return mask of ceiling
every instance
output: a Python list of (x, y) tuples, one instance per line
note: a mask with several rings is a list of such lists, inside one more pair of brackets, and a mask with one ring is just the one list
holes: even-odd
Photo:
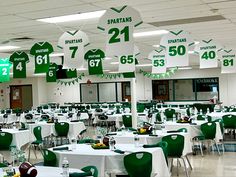
[[(54, 46), (54, 50), (59, 51), (56, 47), (57, 41), (63, 32), (67, 30), (71, 30), (80, 29), (87, 33), (91, 44), (88, 48), (99, 48), (104, 49), (105, 43), (105, 36), (97, 27), (98, 19), (86, 21), (78, 21), (56, 24), (50, 24), (36, 21), (36, 19), (81, 13), (107, 9), (111, 7), (126, 5), (130, 5), (139, 11), (143, 19), (144, 23), (137, 28), (134, 32), (148, 31), (162, 29), (168, 30), (175, 29), (182, 29), (190, 32), (195, 41), (212, 38), (219, 42), (226, 47), (234, 48), (236, 45), (236, 0), (11, 0), (9, 1), (0, 1), (0, 41), (1, 45), (13, 45), (20, 46), (22, 50), (29, 50), (35, 42), (44, 41), (51, 42)], [(144, 59), (154, 48), (152, 45), (159, 44), (161, 36), (152, 36), (150, 37), (141, 37), (135, 38), (135, 42), (140, 50), (141, 55), (138, 56), (139, 64), (151, 62)], [(110, 62), (114, 60), (107, 60), (104, 65), (104, 69), (117, 70), (117, 65), (110, 65)], [(198, 56), (190, 54), (191, 65), (195, 66), (199, 65)], [(34, 61), (32, 57), (27, 67), (29, 74), (27, 75), (32, 75), (34, 67)], [(15, 40), (15, 38), (26, 38), (30, 38), (25, 40)], [(60, 61), (60, 58), (53, 58), (52, 61)], [(144, 70), (148, 70), (152, 67), (143, 67)], [(1, 57), (5, 57), (2, 53)]]

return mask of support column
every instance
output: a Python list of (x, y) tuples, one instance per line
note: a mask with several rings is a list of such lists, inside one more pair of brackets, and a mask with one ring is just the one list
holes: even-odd
[(131, 105), (132, 121), (132, 127), (136, 129), (137, 127), (137, 102), (136, 87), (136, 78), (132, 78), (131, 81)]

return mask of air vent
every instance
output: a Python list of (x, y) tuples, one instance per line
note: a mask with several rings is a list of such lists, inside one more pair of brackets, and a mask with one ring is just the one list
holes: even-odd
[(157, 27), (164, 26), (178, 25), (183, 24), (195, 23), (204, 22), (212, 21), (225, 20), (225, 17), (224, 17), (220, 15), (217, 15), (213, 16), (209, 16), (201, 17), (193, 18), (179, 19), (177, 20), (163, 21), (148, 23), (155, 26)]

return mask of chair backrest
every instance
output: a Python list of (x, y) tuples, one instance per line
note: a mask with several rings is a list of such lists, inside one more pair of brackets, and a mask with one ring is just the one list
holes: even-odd
[(222, 117), (223, 121), (224, 128), (235, 129), (236, 127), (236, 116), (235, 115), (227, 114), (229, 115), (225, 115)]
[(94, 177), (98, 177), (98, 169), (94, 166), (85, 166), (87, 167), (83, 167), (81, 170), (85, 172), (91, 172), (92, 176)]
[(104, 114), (100, 114), (102, 115), (98, 115), (98, 119), (104, 121), (108, 119), (108, 116)]
[(31, 114), (26, 114), (25, 117), (26, 120), (32, 120), (33, 119), (33, 115)]
[(201, 130), (206, 140), (207, 139), (212, 139), (212, 141), (215, 137), (216, 131), (216, 123), (214, 122), (207, 122), (209, 123), (205, 123), (201, 125)]
[(42, 130), (41, 126), (36, 126), (38, 127), (34, 127), (33, 132), (35, 137), (37, 141), (43, 141), (41, 132)]
[(165, 112), (164, 113), (167, 119), (168, 121), (168, 119), (172, 119), (174, 114), (175, 114), (175, 109), (169, 108), (165, 109)]
[(11, 133), (5, 132), (0, 132), (0, 150), (8, 150), (12, 142), (13, 137)]
[(181, 128), (176, 131), (187, 133), (187, 128)]
[(45, 166), (49, 166), (56, 167), (57, 165), (57, 158), (55, 153), (49, 150), (45, 149), (43, 151), (43, 158), (44, 160), (43, 165)]
[(81, 141), (80, 139), (78, 143), (80, 144), (93, 143), (99, 143), (99, 140), (89, 139), (82, 139)]
[(0, 168), (4, 168), (9, 166), (8, 165), (3, 163), (0, 163)]
[(197, 116), (197, 120), (205, 120), (205, 116), (200, 114), (198, 115)]
[(168, 156), (168, 143), (165, 141), (161, 141), (157, 143), (158, 147), (161, 147), (163, 151), (166, 161), (167, 165), (168, 163), (168, 158), (167, 160)]
[(57, 122), (59, 123), (55, 123), (55, 129), (58, 136), (63, 136), (67, 137), (69, 130), (69, 123), (65, 122)]
[(163, 141), (167, 142), (168, 144), (168, 148), (167, 148), (169, 158), (170, 157), (176, 157), (180, 158), (182, 155), (184, 147), (184, 137), (183, 135), (175, 134), (171, 134), (173, 135), (168, 135), (163, 137), (162, 140)]
[(43, 114), (42, 116), (41, 114), (41, 119), (47, 121), (49, 120), (49, 115), (45, 114)]
[(130, 115), (122, 115), (122, 120), (125, 127), (132, 127), (132, 116)]
[(159, 112), (157, 112), (156, 115), (155, 119), (156, 117), (156, 121), (161, 122), (162, 122), (161, 116)]
[(148, 152), (136, 152), (125, 156), (124, 159), (124, 165), (127, 172), (130, 177), (149, 177), (151, 176), (152, 168), (152, 154)]

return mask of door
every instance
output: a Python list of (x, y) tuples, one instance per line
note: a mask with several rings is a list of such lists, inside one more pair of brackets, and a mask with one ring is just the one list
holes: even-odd
[(23, 110), (27, 110), (32, 108), (33, 104), (32, 91), (32, 85), (16, 85), (14, 86), (10, 86), (10, 108), (13, 109), (19, 108)]
[(131, 101), (131, 93), (130, 82), (122, 82), (122, 99), (124, 102), (127, 98), (128, 101)]
[(169, 100), (169, 81), (167, 80), (154, 80), (152, 85), (153, 89), (153, 99), (156, 100), (161, 100), (165, 101)]

